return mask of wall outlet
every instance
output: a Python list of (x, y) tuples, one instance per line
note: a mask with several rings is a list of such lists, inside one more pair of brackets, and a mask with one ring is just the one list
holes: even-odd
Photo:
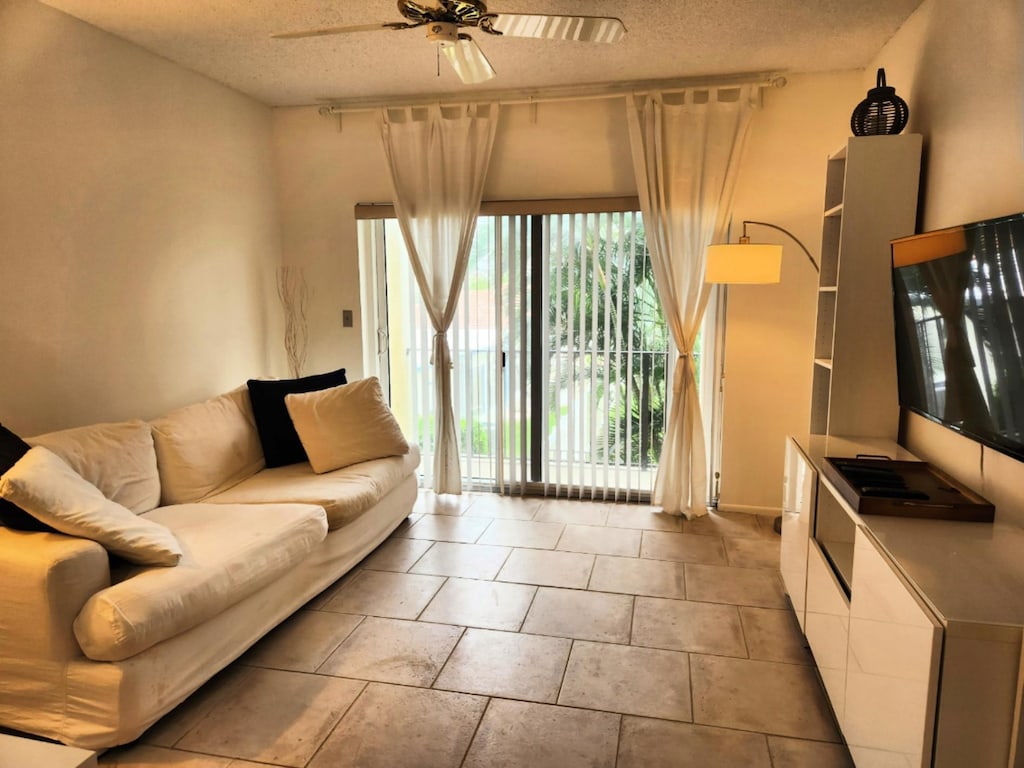
[(349, 328), (353, 327), (353, 314), (352, 310), (348, 309), (344, 309), (342, 312), (342, 323), (343, 327)]

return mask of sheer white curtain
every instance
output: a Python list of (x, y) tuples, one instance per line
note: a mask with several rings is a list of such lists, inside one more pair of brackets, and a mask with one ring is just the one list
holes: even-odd
[(491, 104), (384, 109), (382, 116), (381, 132), (391, 178), (395, 209), (416, 279), (434, 331), (431, 361), (435, 371), (435, 414), (434, 489), (437, 493), (461, 493), (461, 474), (457, 433), (452, 405), (451, 378), (452, 358), (446, 333), (454, 317), (472, 243), (497, 122), (498, 106)]
[(739, 164), (749, 128), (751, 113), (760, 95), (757, 85), (676, 92), (653, 92), (626, 99), (634, 169), (657, 289), (664, 314), (679, 353), (673, 376), (673, 394), (652, 499), (668, 513), (696, 517), (707, 513), (707, 451), (692, 354), (709, 293), (704, 283), (705, 251), (708, 244), (724, 236)]

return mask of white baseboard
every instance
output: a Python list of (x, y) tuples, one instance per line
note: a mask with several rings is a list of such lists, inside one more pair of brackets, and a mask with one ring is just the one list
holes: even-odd
[(731, 512), (778, 517), (783, 513), (780, 507), (772, 507), (732, 504), (725, 504), (719, 503), (718, 510), (725, 512)]

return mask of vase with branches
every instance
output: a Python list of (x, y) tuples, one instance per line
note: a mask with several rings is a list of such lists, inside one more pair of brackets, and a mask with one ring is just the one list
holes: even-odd
[(307, 309), (311, 293), (302, 268), (298, 266), (280, 266), (277, 273), (277, 287), (278, 295), (284, 310), (284, 346), (288, 358), (291, 375), (296, 378), (302, 375), (307, 355), (308, 345), (308, 330)]

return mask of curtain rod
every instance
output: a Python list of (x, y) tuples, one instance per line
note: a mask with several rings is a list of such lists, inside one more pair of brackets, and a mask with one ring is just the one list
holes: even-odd
[(485, 92), (473, 91), (462, 94), (452, 93), (427, 97), (419, 96), (395, 97), (386, 101), (378, 97), (373, 97), (338, 100), (319, 108), (319, 114), (326, 116), (337, 116), (349, 113), (372, 111), (389, 107), (459, 104), (488, 102), (502, 104), (536, 104), (544, 102), (607, 99), (622, 97), (634, 93), (644, 93), (657, 90), (681, 90), (689, 88), (707, 88), (748, 85), (781, 88), (787, 84), (786, 77), (776, 73), (749, 73), (737, 75), (607, 83), (532, 89), (513, 89)]

